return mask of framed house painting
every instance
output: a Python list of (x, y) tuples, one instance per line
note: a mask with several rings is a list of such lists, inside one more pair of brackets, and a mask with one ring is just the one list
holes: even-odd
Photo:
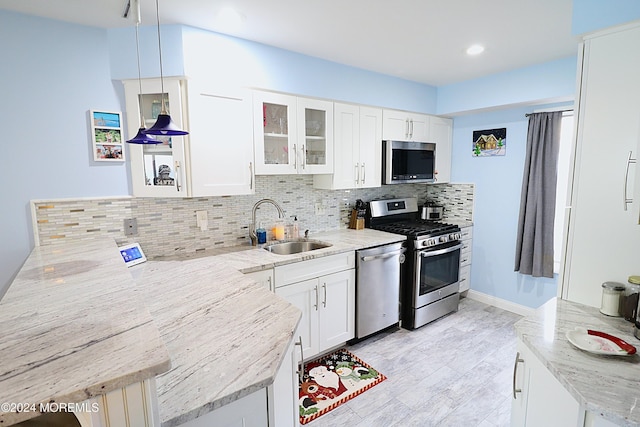
[(492, 129), (476, 131), (473, 131), (472, 152), (473, 157), (504, 156), (506, 155), (506, 128), (499, 128), (497, 129)]
[(124, 161), (125, 157), (123, 141), (122, 117), (121, 112), (107, 112), (90, 110), (93, 155), (95, 161), (105, 161), (109, 162), (116, 161)]

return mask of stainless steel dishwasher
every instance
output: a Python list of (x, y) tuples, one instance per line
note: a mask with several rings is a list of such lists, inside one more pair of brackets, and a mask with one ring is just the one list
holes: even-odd
[(356, 311), (356, 339), (360, 339), (393, 325), (399, 322), (400, 273), (405, 249), (403, 242), (391, 244), (357, 251)]

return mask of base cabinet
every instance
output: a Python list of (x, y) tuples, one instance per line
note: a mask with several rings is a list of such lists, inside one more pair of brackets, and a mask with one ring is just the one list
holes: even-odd
[(301, 310), (302, 316), (299, 327), (299, 335), (302, 340), (302, 349), (305, 360), (346, 342), (355, 336), (355, 253), (350, 253), (325, 257), (275, 268), (276, 293)]
[(461, 236), (460, 240), (463, 245), (461, 249), (459, 278), (459, 291), (464, 292), (470, 289), (470, 277), (472, 253), (472, 225), (467, 227), (461, 227)]
[(251, 278), (263, 286), (268, 290), (273, 291), (275, 290), (274, 283), (274, 274), (273, 269), (266, 269), (268, 270), (263, 270), (255, 272), (249, 273), (245, 273), (245, 277), (246, 276)]
[(262, 389), (255, 392), (188, 422), (180, 425), (180, 427), (209, 427), (213, 426), (230, 427), (272, 427), (269, 423), (267, 404), (267, 389)]
[(586, 412), (564, 387), (522, 341), (518, 339), (516, 359), (514, 365), (513, 395), (511, 417), (511, 427), (527, 426), (531, 427), (548, 426), (552, 427), (579, 426), (612, 426), (613, 424), (592, 413)]

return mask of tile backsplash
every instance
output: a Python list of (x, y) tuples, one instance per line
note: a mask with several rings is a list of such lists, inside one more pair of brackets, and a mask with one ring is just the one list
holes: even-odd
[[(402, 184), (369, 189), (335, 190), (319, 190), (313, 188), (313, 176), (256, 176), (256, 191), (254, 195), (193, 198), (153, 198), (123, 197), (40, 200), (32, 202), (35, 225), (35, 242), (41, 245), (49, 245), (71, 240), (89, 240), (98, 235), (112, 237), (119, 245), (138, 241), (149, 257), (165, 256), (229, 246), (247, 245), (253, 205), (262, 198), (273, 198), (285, 211), (284, 223), (289, 225), (297, 215), (301, 233), (308, 228), (312, 235), (317, 232), (347, 227), (351, 210), (357, 199), (365, 200), (399, 197), (417, 197), (420, 204), (428, 200), (445, 205), (445, 220), (472, 221), (474, 184)], [(256, 217), (268, 230), (279, 220), (275, 207), (264, 203), (258, 210)], [(208, 229), (202, 232), (196, 224), (196, 211), (207, 211)], [(137, 234), (126, 237), (124, 221), (134, 217), (137, 223)]]

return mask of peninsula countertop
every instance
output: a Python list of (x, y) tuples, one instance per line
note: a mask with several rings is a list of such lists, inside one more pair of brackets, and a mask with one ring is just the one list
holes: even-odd
[[(30, 255), (0, 303), (0, 402), (38, 405), (46, 402), (75, 403), (155, 376), (170, 369), (170, 358), (151, 315), (135, 289), (135, 284), (123, 263), (115, 242), (111, 240), (103, 240), (35, 248)], [(0, 424), (9, 425), (37, 416), (38, 412), (0, 412)]]
[(559, 299), (553, 299), (542, 306), (532, 315), (518, 321), (515, 325), (518, 336), (568, 391), (584, 409), (600, 416), (620, 426), (640, 426), (640, 416), (638, 379), (640, 378), (640, 355), (624, 356), (602, 356), (583, 351), (572, 346), (566, 337), (566, 332), (578, 327), (602, 331), (618, 337), (639, 348), (640, 342), (633, 336), (633, 324), (621, 318), (602, 315), (597, 308)]
[(131, 268), (131, 270), (170, 353), (173, 369), (157, 377), (157, 388), (161, 423), (163, 427), (176, 426), (214, 410), (271, 384), (284, 356), (284, 352), (292, 339), (301, 315), (298, 309), (243, 274), (272, 268), (278, 266), (405, 240), (404, 236), (366, 229), (362, 230), (337, 230), (313, 235), (311, 239), (331, 243), (330, 247), (297, 254), (277, 255), (258, 247), (241, 247), (223, 248), (182, 256), (163, 257)]

